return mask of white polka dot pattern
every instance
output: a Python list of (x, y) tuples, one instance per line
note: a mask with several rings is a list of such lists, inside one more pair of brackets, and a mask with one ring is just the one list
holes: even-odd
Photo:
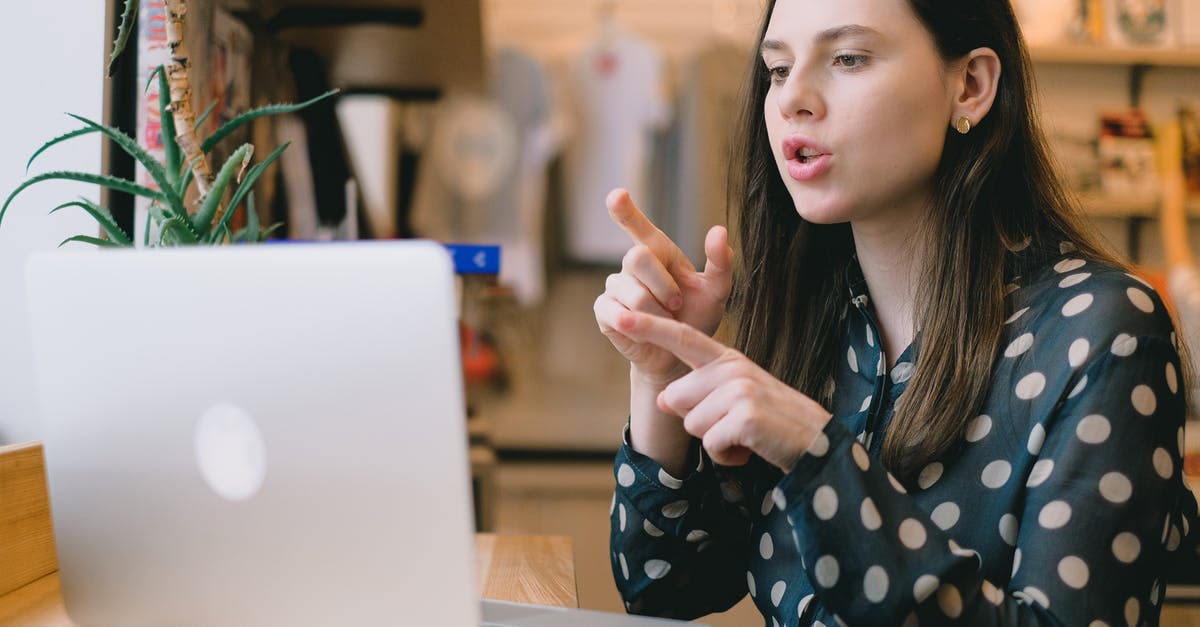
[(874, 531), (879, 529), (882, 524), (882, 520), (878, 511), (873, 501), (869, 497), (863, 500), (860, 510), (860, 514), (863, 525), (867, 530)]
[(910, 518), (905, 520), (900, 524), (899, 531), (899, 539), (904, 546), (912, 550), (920, 549), (925, 544), (927, 537), (927, 533), (925, 527), (917, 520)]
[(1131, 355), (1136, 351), (1138, 343), (1137, 339), (1127, 334), (1122, 333), (1115, 338), (1110, 348), (1111, 353), (1119, 357), (1127, 357)]
[(966, 435), (966, 440), (973, 443), (978, 442), (988, 435), (991, 431), (992, 427), (992, 418), (985, 414), (977, 417), (968, 424)]
[(1006, 325), (1012, 324), (1022, 317), (1025, 313), (1029, 311), (1029, 307), (1025, 307), (1013, 313), (1005, 322)]
[(1070, 587), (1078, 590), (1084, 588), (1087, 584), (1089, 577), (1089, 569), (1086, 563), (1082, 559), (1077, 556), (1069, 556), (1062, 559), (1058, 565), (1058, 573), (1061, 579)]
[(1131, 399), (1134, 409), (1143, 416), (1149, 416), (1153, 414), (1157, 405), (1157, 401), (1153, 391), (1148, 385), (1138, 385), (1132, 392)]
[(920, 474), (918, 478), (918, 485), (923, 490), (927, 490), (935, 484), (942, 475), (944, 467), (940, 462), (933, 462), (925, 467)]
[(779, 606), (786, 591), (787, 585), (785, 581), (779, 580), (773, 586), (770, 595), (772, 604), (777, 607)]
[(621, 464), (618, 470), (617, 476), (618, 484), (624, 487), (628, 487), (632, 486), (635, 480), (635, 474), (633, 468), (627, 464)]
[[(768, 625), (823, 624), (868, 624), (882, 616), (916, 626), (957, 620), (968, 623), (1011, 600), (1006, 612), (1032, 617), (1028, 605), (1052, 609), (1062, 622), (1097, 627), (1141, 622), (1157, 614), (1163, 586), (1139, 576), (1170, 550), (1199, 554), (1189, 533), (1194, 521), (1171, 507), (1182, 488), (1179, 449), (1183, 444), (1178, 412), (1186, 385), (1167, 339), (1168, 318), (1152, 290), (1077, 255), (1050, 262), (1059, 268), (1007, 280), (1022, 287), (1004, 302), (1012, 311), (993, 362), (995, 374), (987, 397), (963, 427), (962, 441), (945, 455), (892, 475), (873, 459), (884, 442), (903, 386), (921, 363), (918, 343), (903, 351), (895, 368), (871, 370), (883, 358), (871, 319), (850, 308), (846, 324), (852, 336), (842, 347), (849, 367), (836, 366), (826, 406), (835, 421), (812, 441), (794, 476), (764, 475), (767, 465), (708, 469), (705, 473), (728, 504), (696, 498), (696, 483), (680, 481), (635, 455), (619, 454), (616, 466), (617, 489), (609, 511), (614, 544), (611, 555), (619, 590), (655, 590), (654, 596), (625, 595), (635, 611), (659, 612), (649, 599), (663, 599), (676, 612), (719, 597), (695, 572), (676, 572), (711, 544), (703, 559), (721, 559), (738, 546), (722, 535), (730, 527), (705, 524), (715, 514), (745, 522), (746, 584)], [(681, 581), (691, 581), (688, 591), (672, 591)], [(665, 525), (665, 534), (641, 514)], [(903, 475), (912, 495), (896, 478)]]
[(991, 489), (996, 489), (1002, 487), (1008, 480), (1011, 474), (1011, 464), (1004, 460), (997, 460), (990, 463), (985, 467), (981, 476), (981, 480), (984, 485)]
[(889, 579), (886, 570), (880, 566), (876, 565), (867, 569), (864, 579), (863, 587), (864, 589), (864, 595), (871, 603), (880, 603), (886, 597), (889, 586)]
[(814, 493), (812, 504), (814, 512), (819, 519), (827, 521), (832, 519), (836, 515), (838, 507), (838, 498), (836, 493), (833, 488), (827, 485), (823, 485), (817, 489)]
[(1071, 517), (1072, 513), (1070, 505), (1066, 501), (1057, 500), (1049, 503), (1043, 507), (1039, 514), (1038, 521), (1042, 527), (1049, 530), (1058, 529), (1067, 524)]
[(951, 584), (944, 584), (938, 588), (937, 595), (938, 604), (943, 613), (948, 617), (952, 619), (958, 618), (962, 612), (962, 598), (958, 588)]
[(1039, 396), (1045, 388), (1046, 380), (1044, 375), (1039, 372), (1034, 372), (1022, 378), (1017, 384), (1015, 391), (1017, 398), (1024, 400), (1031, 400)]
[(763, 533), (760, 539), (759, 548), (760, 555), (764, 560), (768, 560), (772, 558), (774, 554), (774, 543), (769, 533)]
[(1099, 489), (1102, 496), (1107, 500), (1115, 504), (1122, 504), (1129, 500), (1132, 494), (1133, 487), (1129, 479), (1123, 474), (1119, 472), (1111, 472), (1104, 475), (1101, 479), (1099, 485)]
[(840, 574), (838, 560), (831, 555), (824, 555), (818, 559), (814, 567), (814, 574), (818, 584), (822, 587), (828, 589), (833, 588), (837, 583)]
[(931, 518), (938, 527), (943, 530), (949, 530), (957, 524), (960, 516), (960, 510), (957, 504), (950, 502), (946, 502), (935, 507), (931, 514)]
[(1032, 347), (1034, 340), (1033, 334), (1029, 333), (1025, 333), (1017, 338), (1011, 343), (1007, 347), (1004, 352), (1004, 356), (1008, 358), (1013, 358), (1021, 355)]
[(1035, 424), (1032, 429), (1027, 444), (1027, 449), (1030, 454), (1035, 456), (1039, 454), (1044, 443), (1046, 434), (1044, 427), (1040, 424)]
[(682, 517), (689, 510), (689, 502), (685, 500), (680, 500), (664, 505), (661, 511), (662, 515), (666, 518), (675, 519)]
[(1012, 514), (1004, 514), (999, 521), (999, 532), (1001, 537), (1005, 543), (1011, 546), (1015, 546), (1017, 537), (1018, 527), (1017, 518)]
[(1111, 430), (1111, 425), (1107, 418), (1098, 414), (1094, 414), (1085, 417), (1081, 420), (1076, 429), (1076, 435), (1083, 442), (1089, 444), (1101, 444), (1108, 440)]
[(1088, 292), (1077, 296), (1069, 300), (1063, 307), (1061, 311), (1064, 317), (1073, 317), (1088, 309), (1094, 301), (1094, 296)]
[(913, 592), (914, 598), (918, 604), (922, 603), (930, 597), (938, 588), (940, 584), (938, 578), (932, 575), (922, 575), (915, 580)]
[(661, 579), (667, 575), (671, 569), (671, 564), (663, 560), (651, 559), (646, 562), (644, 568), (646, 575), (652, 579)]
[(1164, 479), (1170, 479), (1174, 471), (1174, 466), (1170, 454), (1162, 447), (1155, 449), (1153, 456), (1153, 465), (1157, 474)]
[(1151, 313), (1155, 310), (1153, 302), (1145, 292), (1138, 288), (1130, 287), (1126, 291), (1130, 301), (1137, 309), (1145, 313)]
[(1035, 463), (1031, 470), (1025, 486), (1031, 488), (1035, 488), (1041, 485), (1048, 479), (1054, 468), (1054, 462), (1050, 459), (1044, 459)]
[(671, 489), (680, 489), (683, 485), (683, 481), (672, 476), (662, 469), (659, 469), (658, 476), (659, 482), (664, 486)]

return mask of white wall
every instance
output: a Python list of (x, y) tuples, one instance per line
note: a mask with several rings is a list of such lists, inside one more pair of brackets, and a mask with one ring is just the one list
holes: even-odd
[[(103, 102), (105, 1), (71, 0), (67, 2), (7, 2), (5, 19), (0, 21), (0, 58), (4, 59), (6, 95), (0, 117), (0, 199), (5, 198), (26, 178), (25, 162), (42, 143), (80, 125), (63, 113), (68, 111), (100, 122)], [(23, 276), (25, 259), (31, 251), (55, 248), (64, 238), (78, 234), (95, 235), (96, 225), (87, 215), (67, 209), (48, 217), (46, 211), (83, 194), (98, 202), (100, 193), (94, 185), (48, 182), (34, 185), (15, 199), (0, 226), (0, 445), (40, 437), (35, 408)], [(42, 155), (30, 171), (30, 175), (58, 168), (100, 173), (101, 147), (96, 135), (71, 140)]]

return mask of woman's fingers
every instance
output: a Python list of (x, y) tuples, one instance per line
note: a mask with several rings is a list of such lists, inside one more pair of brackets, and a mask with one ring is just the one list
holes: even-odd
[(622, 261), (622, 273), (630, 275), (643, 285), (649, 292), (665, 309), (674, 310), (679, 308), (682, 304), (682, 292), (675, 279), (648, 247), (642, 243), (633, 247), (627, 252)]
[(733, 251), (728, 242), (728, 232), (724, 226), (713, 226), (706, 235), (704, 246), (706, 257), (704, 273), (707, 277), (724, 286), (726, 297), (731, 286), (733, 259)]
[(609, 193), (606, 203), (610, 216), (636, 243), (644, 245), (657, 257), (665, 268), (671, 272), (680, 271), (695, 272), (695, 268), (675, 243), (653, 224), (633, 202), (626, 190), (618, 188)]
[(670, 318), (670, 314), (644, 284), (636, 278), (626, 273), (617, 273), (609, 276), (606, 282), (606, 294), (630, 310)]

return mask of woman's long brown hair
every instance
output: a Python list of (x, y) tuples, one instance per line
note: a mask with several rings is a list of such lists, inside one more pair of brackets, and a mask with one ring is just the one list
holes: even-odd
[[(919, 356), (914, 374), (901, 398), (883, 444), (883, 463), (900, 480), (908, 482), (927, 464), (945, 454), (961, 441), (967, 424), (980, 411), (991, 384), (991, 374), (1006, 317), (1004, 279), (1006, 250), (1026, 241), (1037, 250), (1057, 250), (1061, 242), (1071, 242), (1084, 257), (1120, 265), (1083, 220), (1056, 173), (1038, 122), (1030, 62), (1008, 0), (908, 0), (910, 7), (932, 35), (943, 61), (948, 64), (981, 47), (994, 49), (1003, 67), (992, 111), (965, 136), (951, 130), (949, 119), (942, 158), (934, 177), (932, 208), (917, 245), (927, 247), (914, 307)], [(854, 250), (849, 224), (817, 225), (801, 219), (776, 167), (764, 122), (764, 103), (770, 79), (761, 60), (755, 55), (732, 154), (729, 188), (731, 230), (739, 253), (730, 314), (736, 346), (771, 373), (828, 406), (832, 399), (832, 374), (839, 359), (850, 302), (844, 274)], [(759, 36), (761, 42), (775, 1), (770, 0)]]

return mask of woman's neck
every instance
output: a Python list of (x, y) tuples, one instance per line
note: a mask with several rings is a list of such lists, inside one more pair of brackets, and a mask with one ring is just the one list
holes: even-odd
[(925, 262), (924, 255), (925, 248), (916, 240), (920, 235), (918, 226), (925, 215), (922, 211), (919, 216), (913, 215), (908, 219), (890, 221), (886, 224), (874, 223), (851, 223), (858, 260), (870, 293), (871, 303), (878, 325), (889, 369), (915, 337), (913, 316), (918, 280)]

